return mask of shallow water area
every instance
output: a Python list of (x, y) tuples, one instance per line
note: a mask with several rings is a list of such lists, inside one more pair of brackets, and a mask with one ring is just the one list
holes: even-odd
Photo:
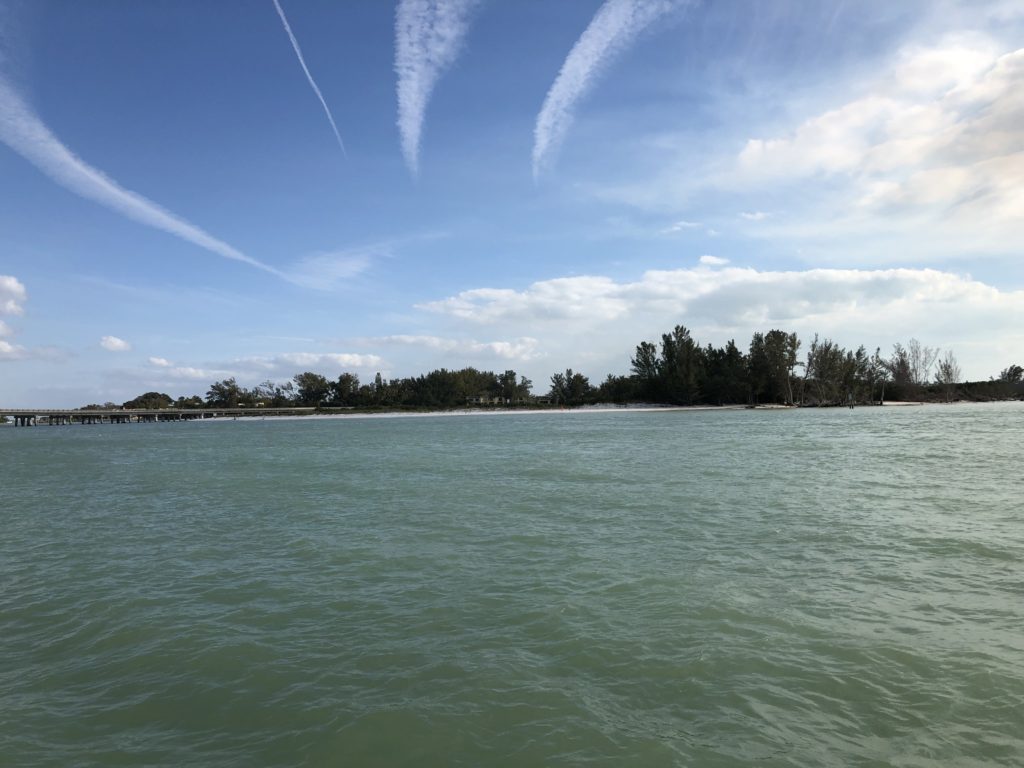
[(1024, 764), (1024, 517), (1021, 511), (1020, 447), (1024, 442), (1024, 403), (897, 408), (510, 414), (504, 416), (264, 420), (0, 429), (0, 461), (5, 481), (0, 567), (0, 763), (14, 765), (598, 765), (667, 766), (799, 765), (1008, 766)]

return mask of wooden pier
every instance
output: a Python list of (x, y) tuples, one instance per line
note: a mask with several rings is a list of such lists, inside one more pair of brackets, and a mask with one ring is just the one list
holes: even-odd
[(16, 427), (47, 425), (51, 426), (144, 423), (153, 423), (171, 421), (187, 421), (214, 418), (249, 418), (254, 417), (311, 415), (316, 409), (312, 407), (261, 408), (144, 409), (0, 409), (0, 415), (12, 420)]

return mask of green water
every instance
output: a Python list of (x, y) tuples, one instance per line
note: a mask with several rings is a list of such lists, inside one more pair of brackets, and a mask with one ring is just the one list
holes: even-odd
[(530, 766), (557, 765), (658, 766), (1019, 766), (1024, 764), (1024, 403), (887, 409), (629, 413), (252, 421), (0, 429), (0, 764), (14, 766)]

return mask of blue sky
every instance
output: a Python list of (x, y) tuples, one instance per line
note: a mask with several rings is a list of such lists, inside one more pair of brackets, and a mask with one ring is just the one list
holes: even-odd
[(702, 342), (749, 341), (752, 331), (780, 328), (885, 350), (909, 337), (955, 351), (968, 378), (987, 378), (1024, 356), (1024, 7), (1016, 2), (683, 2), (679, 0), (480, 0), (171, 2), (0, 0), (0, 401), (9, 406), (121, 401), (147, 390), (204, 394), (210, 382), (233, 375), (247, 385), (309, 371), (404, 377), (439, 367), (515, 368), (545, 390), (551, 373), (569, 366), (594, 378), (627, 371), (634, 346), (683, 322)]

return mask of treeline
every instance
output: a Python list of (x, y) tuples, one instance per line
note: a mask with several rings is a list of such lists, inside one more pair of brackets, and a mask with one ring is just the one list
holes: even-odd
[[(532, 382), (512, 369), (499, 373), (468, 368), (457, 370), (438, 369), (421, 376), (386, 380), (378, 373), (372, 382), (363, 384), (357, 375), (346, 372), (333, 380), (313, 372), (304, 372), (283, 383), (268, 381), (247, 389), (231, 377), (211, 384), (204, 397), (196, 395), (174, 399), (164, 393), (150, 392), (121, 404), (125, 408), (274, 407), (451, 409), (471, 405), (517, 406), (649, 403), (679, 405), (750, 405), (773, 404), (815, 406), (874, 403), (890, 400), (948, 401), (964, 397), (976, 400), (1004, 399), (1024, 396), (1024, 368), (1013, 364), (987, 382), (961, 383), (961, 369), (952, 351), (925, 346), (913, 338), (884, 355), (878, 347), (871, 354), (863, 345), (854, 350), (815, 335), (800, 358), (802, 343), (796, 334), (776, 329), (755, 333), (744, 351), (732, 339), (722, 346), (702, 345), (681, 324), (655, 342), (643, 341), (635, 348), (629, 375), (610, 375), (596, 387), (586, 376), (571, 369), (552, 375), (548, 392), (534, 396)], [(110, 403), (92, 408), (119, 406)]]
[[(887, 356), (878, 348), (871, 354), (863, 344), (853, 351), (816, 334), (809, 343), (803, 360), (799, 356), (802, 343), (796, 334), (775, 329), (754, 334), (745, 353), (731, 340), (721, 347), (701, 346), (681, 324), (662, 336), (660, 343), (641, 342), (631, 360), (631, 377), (609, 377), (601, 388), (615, 391), (619, 400), (661, 402), (681, 405), (770, 404), (826, 406), (894, 400), (952, 400), (958, 397), (962, 371), (953, 352), (926, 346), (912, 338), (905, 344), (896, 344)], [(989, 400), (1005, 391), (1007, 397), (1020, 390), (1022, 370), (1016, 365), (1001, 372), (998, 386), (990, 387)], [(981, 388), (975, 387), (976, 395), (982, 396)]]
[(520, 405), (531, 401), (531, 381), (512, 370), (497, 373), (468, 368), (460, 370), (439, 369), (422, 376), (384, 381), (379, 372), (372, 383), (362, 384), (356, 374), (345, 372), (333, 381), (315, 372), (305, 372), (295, 375), (290, 381), (279, 383), (268, 380), (252, 388), (241, 387), (234, 377), (213, 383), (203, 399), (197, 395), (175, 399), (164, 393), (148, 392), (124, 403), (119, 407), (146, 409), (171, 408), (308, 407), (331, 408), (373, 408), (377, 407), (444, 408), (464, 407), (468, 403), (496, 405)]

